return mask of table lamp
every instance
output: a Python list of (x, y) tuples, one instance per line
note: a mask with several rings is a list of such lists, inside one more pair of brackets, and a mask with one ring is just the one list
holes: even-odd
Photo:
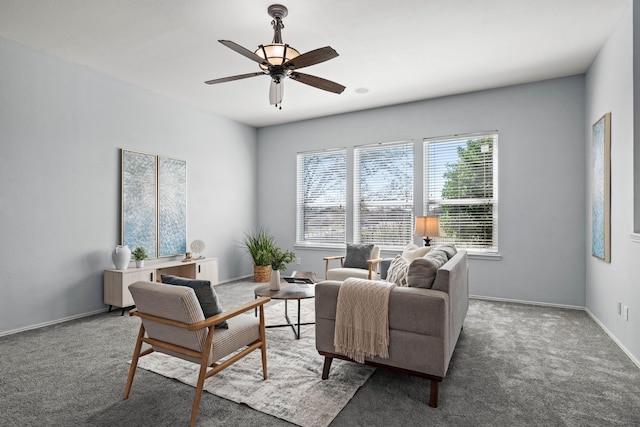
[(435, 237), (440, 236), (439, 227), (439, 217), (435, 216), (415, 216), (415, 228), (414, 235), (423, 237), (426, 246), (430, 246), (430, 242), (431, 238), (428, 236)]

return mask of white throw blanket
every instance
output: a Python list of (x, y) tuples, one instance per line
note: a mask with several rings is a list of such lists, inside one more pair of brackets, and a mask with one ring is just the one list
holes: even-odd
[(364, 363), (365, 357), (376, 356), (383, 358), (388, 358), (389, 333), (388, 316), (388, 307), (390, 292), (397, 285), (388, 282), (349, 278), (344, 281), (340, 287), (337, 302), (334, 342), (334, 346), (336, 351), (349, 357), (359, 363)]

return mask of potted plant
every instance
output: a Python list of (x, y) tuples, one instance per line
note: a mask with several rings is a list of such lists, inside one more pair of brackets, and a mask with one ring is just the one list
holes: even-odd
[(296, 254), (291, 251), (284, 251), (278, 247), (273, 247), (271, 252), (271, 256), (270, 265), (273, 270), (282, 271), (286, 270), (288, 264), (294, 261)]
[(138, 246), (133, 250), (132, 255), (134, 259), (136, 262), (136, 267), (141, 269), (144, 265), (144, 261), (147, 257), (148, 255), (146, 249), (140, 246)]
[(283, 251), (280, 247), (275, 246), (271, 249), (270, 258), (271, 273), (270, 284), (270, 290), (280, 290), (280, 271), (286, 270), (288, 264), (294, 261), (295, 257), (295, 253), (291, 251)]
[(252, 234), (245, 234), (244, 245), (254, 261), (254, 282), (268, 282), (270, 278), (271, 265), (271, 252), (275, 245), (274, 242), (274, 238), (267, 233), (264, 229), (259, 229)]

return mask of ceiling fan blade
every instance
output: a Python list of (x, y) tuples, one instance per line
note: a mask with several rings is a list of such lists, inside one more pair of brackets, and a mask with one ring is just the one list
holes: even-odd
[(327, 91), (339, 94), (343, 92), (345, 88), (345, 86), (339, 84), (329, 80), (308, 74), (293, 72), (288, 76), (292, 79), (311, 86)]
[(278, 82), (272, 79), (270, 87), (269, 96), (270, 104), (277, 106), (282, 103), (284, 86), (282, 81)]
[(241, 46), (236, 43), (229, 40), (217, 40), (222, 44), (240, 54), (260, 64), (268, 67), (270, 64), (266, 59), (262, 58), (251, 51)]
[(255, 73), (250, 73), (238, 75), (227, 77), (216, 79), (205, 81), (205, 83), (210, 85), (213, 84), (221, 83), (248, 78), (261, 75), (266, 75), (265, 73), (261, 72), (253, 72)]
[(285, 68), (298, 69), (309, 66), (317, 64), (334, 58), (338, 56), (338, 54), (334, 49), (329, 46), (325, 46), (327, 47), (320, 48), (307, 52), (284, 63), (283, 65)]

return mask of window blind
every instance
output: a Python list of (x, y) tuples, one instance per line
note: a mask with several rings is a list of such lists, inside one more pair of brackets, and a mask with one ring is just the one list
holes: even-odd
[(297, 218), (296, 224), (297, 245), (328, 245), (337, 243), (344, 244), (346, 240), (346, 148), (328, 151), (308, 153), (298, 153), (297, 158)]
[(436, 139), (424, 139), (424, 187), (425, 215), (439, 215), (442, 237), (434, 238), (435, 242), (452, 242), (457, 246), (483, 252), (498, 252), (498, 206), (497, 175), (498, 133), (487, 133)]
[(414, 148), (412, 142), (379, 144), (357, 147), (354, 152), (354, 242), (375, 243), (385, 248), (394, 249), (401, 248), (412, 240), (413, 212), (413, 162)]

